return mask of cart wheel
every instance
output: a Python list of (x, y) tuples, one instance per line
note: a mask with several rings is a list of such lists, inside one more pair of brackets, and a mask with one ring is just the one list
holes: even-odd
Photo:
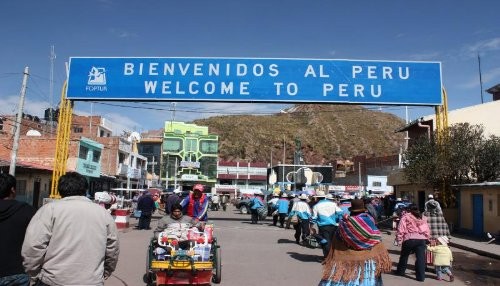
[(156, 286), (156, 274), (152, 272), (147, 272), (149, 273), (144, 274), (143, 278), (143, 282), (146, 283), (147, 286)]
[(219, 245), (215, 245), (215, 249), (214, 253), (213, 262), (214, 265), (212, 281), (217, 284), (221, 282), (221, 274), (222, 276), (221, 269), (221, 250)]

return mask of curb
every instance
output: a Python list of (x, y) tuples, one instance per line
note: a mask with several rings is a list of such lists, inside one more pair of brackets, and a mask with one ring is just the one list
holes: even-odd
[(460, 244), (455, 243), (450, 241), (449, 244), (450, 246), (461, 249), (471, 252), (473, 252), (479, 255), (491, 258), (498, 260), (500, 260), (500, 255), (498, 254), (493, 253), (470, 247)]

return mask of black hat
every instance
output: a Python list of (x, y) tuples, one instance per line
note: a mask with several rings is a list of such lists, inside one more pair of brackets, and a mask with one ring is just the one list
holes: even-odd
[(351, 201), (351, 207), (347, 210), (352, 213), (356, 213), (365, 212), (366, 210), (365, 205), (362, 199), (355, 199)]

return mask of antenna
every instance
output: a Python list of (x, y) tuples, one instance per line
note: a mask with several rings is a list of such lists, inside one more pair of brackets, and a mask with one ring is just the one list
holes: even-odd
[(50, 134), (53, 134), (53, 119), (54, 121), (53, 114), (53, 100), (54, 80), (54, 61), (56, 57), (54, 49), (54, 45), (51, 45), (50, 62), (50, 71), (49, 92), (49, 110), (50, 110), (49, 114), (50, 130)]
[(479, 52), (478, 53), (479, 72), (480, 87), (481, 101), (482, 105), (484, 103), (483, 96), (483, 91), (482, 80), (481, 63)]

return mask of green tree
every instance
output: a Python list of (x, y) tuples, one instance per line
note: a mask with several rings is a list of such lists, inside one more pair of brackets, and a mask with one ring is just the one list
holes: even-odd
[(478, 148), (475, 160), (472, 171), (476, 177), (478, 182), (482, 182), (493, 181), (500, 178), (500, 137), (494, 136), (490, 136), (490, 138), (483, 141), (481, 145)]
[(404, 173), (407, 180), (411, 183), (421, 183), (441, 192), (441, 199), (445, 206), (451, 207), (456, 204), (455, 198), (450, 185), (496, 180), (500, 174), (500, 138), (493, 136), (488, 139), (483, 138), (484, 128), (480, 125), (471, 125), (467, 123), (460, 123), (452, 126), (448, 129), (446, 134), (441, 134), (441, 141), (434, 137), (430, 139), (422, 137), (417, 139), (404, 153), (405, 166)]

